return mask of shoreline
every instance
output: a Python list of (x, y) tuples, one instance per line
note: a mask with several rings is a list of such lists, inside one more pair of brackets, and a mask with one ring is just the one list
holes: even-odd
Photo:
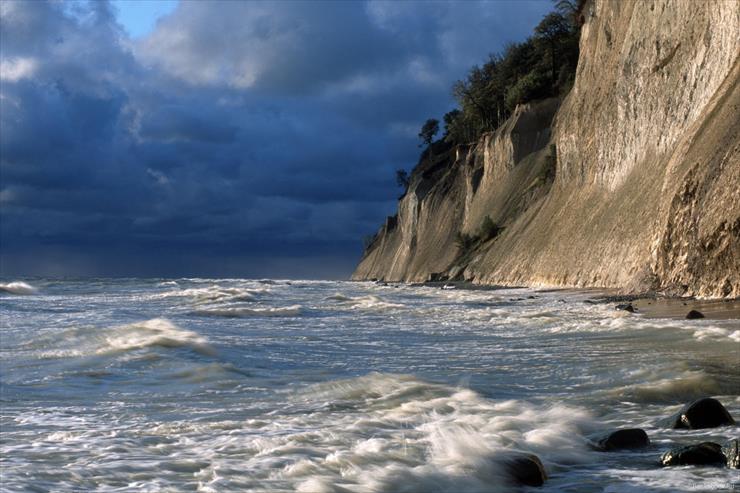
[(432, 281), (417, 283), (398, 283), (379, 281), (369, 281), (378, 284), (403, 284), (414, 287), (429, 287), (442, 289), (447, 286), (452, 286), (456, 289), (474, 291), (492, 291), (506, 289), (530, 289), (535, 293), (552, 293), (559, 292), (573, 300), (593, 304), (614, 304), (614, 310), (618, 304), (631, 304), (635, 310), (633, 314), (651, 318), (686, 319), (686, 314), (692, 310), (699, 311), (704, 315), (704, 319), (715, 320), (721, 320), (740, 319), (740, 298), (731, 298), (699, 299), (691, 297), (670, 296), (652, 293), (620, 294), (621, 290), (614, 288), (533, 288), (526, 286), (510, 286), (477, 284), (463, 281)]

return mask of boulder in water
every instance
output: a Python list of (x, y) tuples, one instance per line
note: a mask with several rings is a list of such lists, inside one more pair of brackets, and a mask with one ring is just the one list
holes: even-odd
[(726, 462), (726, 458), (722, 450), (722, 446), (713, 442), (701, 442), (703, 443), (676, 448), (664, 453), (661, 458), (661, 466), (696, 465), (723, 466)]
[(632, 313), (636, 312), (638, 310), (631, 304), (633, 303), (627, 303), (625, 304), (619, 304), (615, 306), (616, 311), (617, 310), (623, 310)]
[(532, 454), (516, 453), (507, 456), (502, 462), (506, 473), (509, 477), (512, 483), (517, 485), (534, 486), (542, 486), (547, 478), (547, 474), (543, 465), (539, 458)]
[(740, 441), (737, 439), (733, 439), (726, 443), (722, 450), (722, 451), (726, 458), (726, 463), (727, 467), (735, 469), (740, 469), (740, 454), (739, 447)]
[(734, 420), (729, 413), (721, 403), (715, 399), (711, 398), (703, 398), (688, 404), (676, 414), (667, 419), (667, 423), (669, 427), (676, 429), (695, 429), (710, 428), (735, 424)]
[(642, 448), (650, 445), (650, 441), (647, 434), (643, 429), (635, 428), (629, 429), (621, 429), (598, 435), (592, 437), (594, 448), (601, 451), (611, 451), (616, 450)]
[(701, 312), (697, 310), (690, 310), (687, 314), (685, 318), (688, 319), (700, 319), (705, 318), (705, 315)]

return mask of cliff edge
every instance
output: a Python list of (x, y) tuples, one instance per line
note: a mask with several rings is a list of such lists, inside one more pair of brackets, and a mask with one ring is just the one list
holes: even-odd
[(667, 294), (712, 297), (740, 297), (740, 18), (737, 2), (721, 0), (698, 2), (687, 0), (622, 1), (592, 0), (585, 5), (578, 66), (573, 88), (563, 101), (552, 99), (519, 106), (504, 124), (472, 145), (450, 148), (442, 143), (430, 147), (411, 176), (408, 190), (399, 203), (398, 214), (387, 220), (366, 251), (352, 278), (397, 281), (460, 279), (486, 284), (620, 288), (626, 292), (659, 291)]

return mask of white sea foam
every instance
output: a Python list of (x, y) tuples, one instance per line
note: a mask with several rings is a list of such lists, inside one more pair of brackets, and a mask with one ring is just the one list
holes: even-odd
[[(565, 465), (589, 461), (590, 454), (583, 434), (593, 428), (594, 422), (586, 411), (568, 405), (538, 406), (519, 400), (491, 401), (471, 390), (426, 382), (410, 376), (375, 373), (358, 378), (315, 385), (296, 398), (314, 411), (279, 417), (269, 424), (261, 423), (259, 436), (248, 438), (245, 446), (250, 456), (244, 467), (254, 468), (254, 477), (292, 480), (297, 491), (489, 491), (508, 491), (501, 464), (514, 451), (534, 453), (540, 457), (551, 472)], [(267, 471), (264, 457), (282, 457), (281, 467)]]
[(170, 291), (164, 293), (160, 293), (154, 296), (161, 298), (179, 297), (190, 298), (196, 304), (220, 303), (254, 301), (257, 296), (269, 293), (269, 288), (253, 288), (225, 287), (216, 285), (200, 288), (194, 288)]
[(727, 339), (736, 342), (740, 342), (740, 330), (735, 330), (719, 327), (704, 327), (694, 331), (693, 337), (700, 341), (707, 341)]
[(28, 342), (25, 347), (35, 351), (36, 357), (44, 359), (83, 357), (99, 355), (114, 355), (135, 350), (158, 347), (169, 348), (177, 348), (184, 347), (192, 349), (202, 354), (210, 355), (215, 354), (206, 338), (192, 331), (180, 328), (166, 318), (157, 318), (134, 323), (106, 328), (99, 328), (86, 326), (70, 328), (60, 333), (41, 335)]
[(303, 308), (300, 304), (282, 307), (264, 307), (254, 308), (226, 306), (211, 306), (202, 308), (194, 311), (193, 313), (199, 315), (231, 318), (246, 317), (291, 317), (300, 316), (303, 312)]
[(326, 300), (336, 302), (340, 305), (350, 307), (354, 309), (363, 309), (370, 310), (396, 308), (403, 308), (404, 304), (389, 302), (375, 295), (370, 295), (353, 297), (344, 295), (339, 293), (333, 295), (328, 297)]
[(194, 332), (178, 327), (168, 320), (163, 318), (157, 318), (136, 323), (115, 327), (106, 331), (105, 344), (96, 351), (101, 354), (113, 351), (124, 351), (158, 346), (171, 348), (188, 347), (204, 354), (214, 353), (206, 338)]
[[(69, 492), (93, 485), (101, 490), (184, 491), (425, 492), (506, 492), (502, 463), (513, 452), (535, 453), (551, 475), (543, 490), (573, 493), (590, 488), (601, 491), (690, 491), (727, 480), (734, 471), (718, 468), (655, 468), (650, 465), (662, 451), (687, 439), (723, 442), (735, 433), (731, 427), (687, 432), (658, 428), (655, 424), (695, 397), (713, 394), (737, 417), (740, 410), (735, 347), (738, 327), (731, 321), (655, 320), (614, 312), (613, 307), (559, 300), (564, 294), (513, 290), (475, 291), (318, 281), (268, 286), (253, 280), (177, 280), (184, 288), (153, 285), (151, 281), (58, 283), (44, 297), (28, 296), (0, 306), (8, 325), (3, 330), (3, 380), (12, 404), (0, 454), (14, 459), (3, 464), (3, 487), (17, 492), (49, 483)], [(590, 450), (586, 437), (605, 428), (645, 427), (656, 447), (640, 452), (601, 454)], [(266, 319), (297, 306), (306, 307), (296, 320)], [(424, 378), (468, 382), (477, 388), (430, 382)], [(193, 320), (192, 309), (214, 317)], [(144, 321), (127, 324), (134, 310)], [(212, 356), (209, 340), (224, 348)], [(50, 317), (49, 306), (67, 309)]]
[(20, 281), (14, 281), (16, 282), (4, 283), (0, 283), (0, 292), (4, 292), (9, 294), (20, 295), (29, 295), (37, 293), (38, 291), (36, 288), (24, 282)]
[(690, 369), (682, 364), (663, 367), (643, 368), (631, 371), (625, 378), (634, 382), (612, 389), (610, 393), (623, 399), (633, 400), (639, 402), (682, 402), (708, 395), (717, 395), (723, 393), (723, 386), (713, 377), (702, 370)]

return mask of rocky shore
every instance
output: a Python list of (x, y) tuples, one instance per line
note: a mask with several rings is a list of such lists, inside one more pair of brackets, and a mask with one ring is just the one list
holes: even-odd
[[(551, 289), (534, 290), (532, 296), (536, 296), (538, 292), (561, 293), (563, 302), (572, 301), (594, 304), (602, 304), (613, 305), (615, 310), (622, 310), (649, 318), (688, 319), (694, 318), (699, 319), (719, 320), (740, 319), (740, 298), (706, 299), (698, 299), (694, 297), (674, 297), (651, 293), (629, 294), (619, 294), (619, 290), (613, 289), (591, 288), (576, 289), (566, 288), (555, 288)], [(509, 286), (479, 284), (463, 281), (431, 281), (411, 284), (413, 285), (444, 289), (458, 289), (478, 291), (491, 291), (503, 289), (513, 289)], [(375, 283), (393, 285), (384, 281), (373, 279)], [(693, 312), (695, 316), (688, 316)]]
[[(643, 449), (655, 449), (656, 454), (655, 467), (693, 466), (698, 467), (725, 467), (733, 469), (740, 469), (739, 441), (736, 437), (723, 444), (701, 440), (701, 436), (692, 435), (691, 431), (725, 426), (736, 427), (736, 422), (720, 402), (710, 397), (706, 397), (686, 404), (678, 413), (663, 420), (662, 425), (667, 428), (686, 430), (686, 439), (684, 443), (677, 444), (671, 448), (660, 452), (658, 447), (652, 445), (648, 434), (644, 429), (636, 428), (610, 430), (602, 432), (590, 437), (590, 444), (593, 449), (605, 453)], [(520, 454), (508, 460), (506, 469), (513, 484), (529, 486), (542, 486), (547, 479), (547, 473), (538, 457), (528, 454)]]

